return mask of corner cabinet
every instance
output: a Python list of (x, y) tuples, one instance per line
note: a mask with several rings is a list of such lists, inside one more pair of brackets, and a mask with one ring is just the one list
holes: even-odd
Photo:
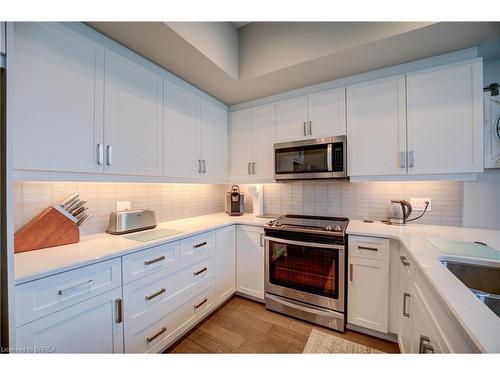
[(104, 107), (105, 172), (113, 174), (163, 176), (163, 78), (162, 71), (157, 67), (141, 58), (134, 56), (125, 56), (110, 50), (106, 50), (105, 57), (104, 86), (105, 86)]
[(275, 137), (275, 104), (270, 104), (230, 113), (229, 138), (230, 162), (230, 178), (239, 181), (243, 180), (250, 182), (257, 180), (274, 180), (274, 148), (273, 148)]
[(237, 240), (236, 244), (237, 256), (237, 292), (259, 300), (264, 300), (264, 232), (262, 227), (249, 226), (243, 225), (237, 225)]
[(103, 157), (104, 135), (104, 47), (83, 35), (57, 23), (38, 23), (16, 22), (14, 26), (14, 39), (12, 79), (13, 140), (13, 167), (19, 170), (33, 170), (90, 173), (103, 173), (103, 161), (99, 154)]
[(216, 303), (222, 303), (234, 294), (236, 287), (236, 231), (234, 225), (228, 227), (216, 230), (215, 273), (215, 297)]

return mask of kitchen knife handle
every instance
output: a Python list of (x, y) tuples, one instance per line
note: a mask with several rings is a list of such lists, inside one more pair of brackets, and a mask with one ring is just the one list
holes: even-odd
[(106, 161), (108, 166), (111, 166), (113, 162), (112, 155), (112, 145), (108, 144), (106, 150), (107, 150)]
[(97, 164), (99, 165), (103, 165), (104, 161), (104, 146), (102, 143), (98, 143), (97, 146)]

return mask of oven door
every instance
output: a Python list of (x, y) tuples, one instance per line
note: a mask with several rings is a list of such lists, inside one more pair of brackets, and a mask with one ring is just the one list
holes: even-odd
[(272, 294), (326, 308), (344, 313), (345, 259), (345, 247), (342, 245), (305, 242), (271, 237), (265, 237), (265, 285), (266, 293)]

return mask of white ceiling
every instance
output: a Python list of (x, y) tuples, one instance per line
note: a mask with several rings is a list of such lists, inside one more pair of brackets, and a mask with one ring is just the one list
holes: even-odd
[[(209, 42), (202, 31), (208, 23), (187, 23), (180, 28), (161, 22), (90, 22), (90, 26), (135, 51), (229, 105), (238, 103), (326, 81), (457, 50), (500, 38), (500, 23), (488, 22), (473, 23), (381, 22), (250, 22), (225, 22), (231, 26), (218, 25)], [(233, 28), (237, 27), (237, 42), (216, 42), (218, 32), (221, 39), (234, 41)]]

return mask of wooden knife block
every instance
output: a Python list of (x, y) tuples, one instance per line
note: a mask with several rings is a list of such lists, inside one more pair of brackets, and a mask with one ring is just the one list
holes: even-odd
[(61, 212), (59, 208), (55, 207), (49, 207), (42, 212), (27, 224), (15, 233), (14, 238), (14, 253), (18, 253), (56, 246), (70, 244), (79, 242), (80, 233), (78, 228), (75, 224), (75, 220)]

